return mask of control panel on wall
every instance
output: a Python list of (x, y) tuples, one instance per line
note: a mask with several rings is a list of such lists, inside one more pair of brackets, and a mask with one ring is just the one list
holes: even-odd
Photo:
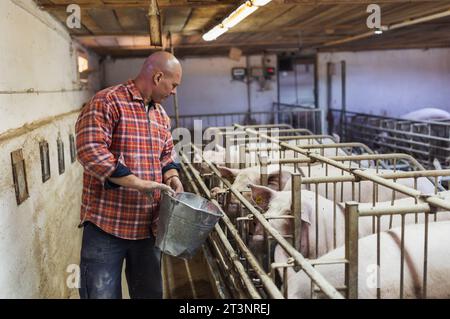
[(232, 80), (235, 81), (244, 81), (246, 77), (247, 73), (247, 69), (242, 67), (234, 67), (236, 68), (232, 68)]

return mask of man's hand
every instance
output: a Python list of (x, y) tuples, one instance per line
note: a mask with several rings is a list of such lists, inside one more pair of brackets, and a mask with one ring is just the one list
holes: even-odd
[(142, 180), (134, 175), (130, 175), (118, 178), (114, 178), (110, 177), (109, 180), (116, 184), (126, 187), (132, 188), (137, 190), (145, 194), (151, 193), (152, 191), (157, 190), (165, 191), (171, 194), (174, 194), (174, 191), (168, 186), (164, 184), (146, 180)]
[(171, 187), (168, 186), (164, 184), (151, 181), (147, 181), (143, 180), (142, 181), (139, 186), (138, 190), (143, 193), (146, 194), (150, 193), (155, 190), (159, 190), (168, 192), (169, 194), (174, 195), (174, 192)]
[(178, 176), (176, 175), (177, 176), (173, 176), (167, 179), (166, 180), (165, 184), (167, 185), (173, 190), (177, 193), (180, 193), (184, 191), (183, 185), (182, 184)]

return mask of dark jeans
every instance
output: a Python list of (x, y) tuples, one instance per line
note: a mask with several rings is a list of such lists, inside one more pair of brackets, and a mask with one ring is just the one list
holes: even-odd
[(126, 267), (125, 271), (130, 295), (131, 298), (148, 299), (162, 299), (162, 282), (160, 262), (161, 262), (161, 253), (159, 249), (154, 246), (155, 240), (153, 237), (148, 239), (138, 240), (127, 240), (116, 237), (105, 232), (92, 223), (88, 222), (84, 226), (81, 252), (80, 275), (80, 287), (79, 291), (81, 299), (122, 299), (122, 290), (121, 279), (123, 262), (126, 261)]

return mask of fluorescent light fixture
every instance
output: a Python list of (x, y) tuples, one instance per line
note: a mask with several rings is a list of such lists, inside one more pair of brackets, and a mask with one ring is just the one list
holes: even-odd
[(211, 41), (216, 39), (218, 37), (224, 33), (228, 30), (228, 28), (221, 24), (219, 24), (209, 31), (202, 36), (203, 40), (207, 41)]
[(377, 29), (373, 32), (378, 35), (379, 35), (383, 34), (383, 30), (381, 29)]
[(251, 1), (247, 1), (230, 14), (226, 19), (224, 19), (222, 23), (225, 27), (230, 28), (234, 27), (236, 25), (247, 17), (258, 9), (258, 7), (252, 5)]
[(253, 0), (251, 1), (254, 6), (259, 6), (257, 7), (263, 6), (267, 4), (273, 0)]
[(218, 25), (206, 33), (201, 37), (206, 41), (210, 41), (214, 40), (227, 31), (231, 28), (235, 26), (259, 8), (267, 4), (273, 0), (250, 0), (252, 1), (247, 1), (240, 6), (234, 11)]

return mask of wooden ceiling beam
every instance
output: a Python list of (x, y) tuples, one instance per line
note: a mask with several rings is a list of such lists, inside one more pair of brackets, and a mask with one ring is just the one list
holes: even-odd
[(394, 3), (392, 4), (409, 3), (411, 4), (416, 3), (430, 2), (434, 2), (437, 0), (375, 0), (377, 1), (371, 0), (275, 0), (272, 2), (279, 4), (283, 4), (290, 5), (294, 4), (301, 5), (329, 5), (333, 4), (346, 5), (367, 4), (371, 4), (375, 3), (377, 4), (381, 4)]
[[(66, 4), (56, 3), (53, 4), (49, 3), (38, 3), (38, 6), (42, 9), (48, 11), (65, 11), (68, 5), (72, 3), (79, 5), (81, 9), (110, 9), (133, 8), (148, 8), (149, 1), (133, 1), (129, 2), (125, 1), (121, 2), (110, 2), (104, 1), (104, 4), (94, 3), (77, 3), (77, 1), (71, 1), (71, 3), (64, 3)], [(172, 8), (187, 7), (191, 8), (210, 7), (221, 7), (226, 6), (235, 5), (240, 2), (236, 0), (222, 0), (217, 2), (205, 1), (201, 1), (189, 2), (185, 1), (169, 2), (163, 2), (159, 4), (159, 8)]]
[[(442, 18), (450, 16), (450, 9), (445, 11), (430, 15), (418, 18), (410, 19), (405, 19), (405, 21), (398, 23), (392, 24), (388, 26), (388, 32), (395, 30), (422, 23)], [(362, 39), (367, 38), (374, 36), (374, 31), (369, 31), (361, 34), (348, 37), (339, 40), (323, 43), (322, 47), (334, 46)]]

